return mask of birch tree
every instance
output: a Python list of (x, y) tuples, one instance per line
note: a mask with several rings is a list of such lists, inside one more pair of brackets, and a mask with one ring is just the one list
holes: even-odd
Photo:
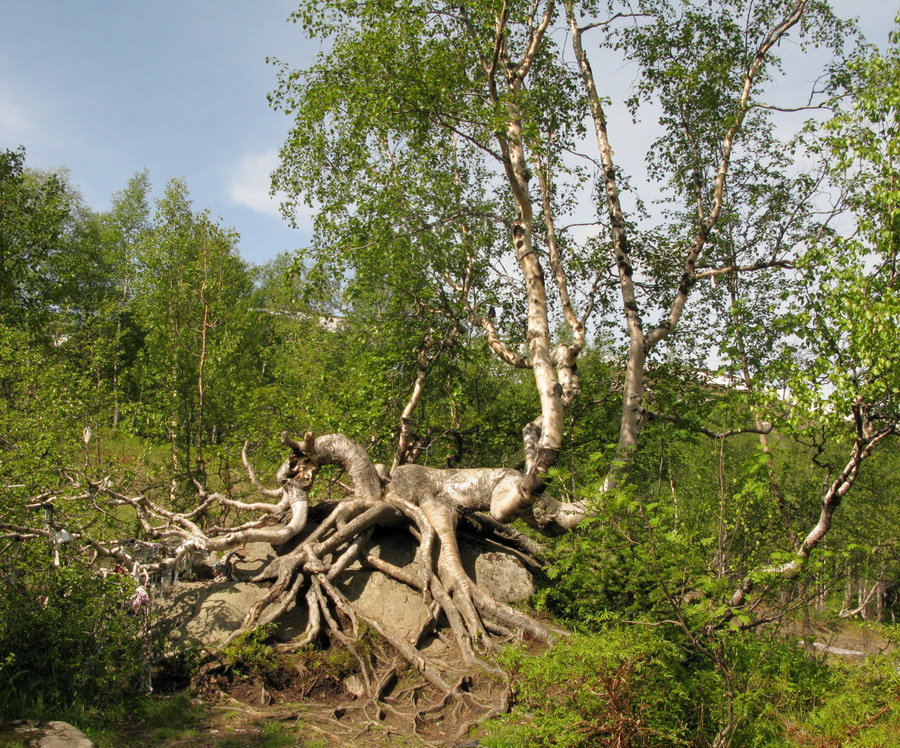
[[(284, 148), (274, 184), (288, 194), (287, 215), (304, 199), (321, 204), (312, 261), (327, 264), (338, 274), (404, 263), (415, 253), (421, 286), (400, 285), (401, 293), (432, 296), (437, 313), (484, 330), (493, 352), (507, 364), (532, 370), (538, 402), (537, 417), (523, 428), (524, 471), (503, 520), (521, 516), (559, 532), (584, 517), (584, 504), (535, 508), (562, 450), (565, 415), (581, 387), (576, 362), (593, 321), (601, 330), (615, 324), (626, 343), (618, 444), (604, 487), (611, 491), (627, 476), (647, 413), (645, 379), (648, 366), (675, 334), (700, 283), (706, 299), (722, 294), (715, 280), (791, 265), (800, 223), (810, 217), (801, 180), (793, 184), (778, 175), (785, 162), (774, 136), (765, 85), (778, 76), (778, 45), (787, 36), (837, 49), (842, 28), (825, 5), (802, 2), (677, 7), (653, 2), (608, 10), (594, 3), (404, 3), (391, 8), (325, 2), (305, 4), (294, 17), (312, 35), (331, 39), (331, 48), (312, 69), (300, 72), (284, 67), (272, 102), (292, 115), (296, 124)], [(648, 156), (649, 176), (664, 187), (668, 219), (654, 221), (625, 206), (628, 178), (615, 160), (611, 92), (618, 94), (614, 78), (595, 75), (590, 56), (600, 51), (607, 66), (615, 53), (636, 67), (636, 86), (614, 112), (656, 116), (659, 126)], [(768, 223), (768, 240), (746, 244), (739, 254), (724, 252), (721, 230), (740, 231), (755, 220)], [(599, 232), (585, 243), (570, 224), (587, 222)], [(783, 208), (754, 216), (768, 191)], [(706, 319), (708, 337), (716, 339), (710, 328), (723, 320)], [(618, 137), (628, 138), (626, 114)], [(750, 193), (757, 200), (739, 204)]]

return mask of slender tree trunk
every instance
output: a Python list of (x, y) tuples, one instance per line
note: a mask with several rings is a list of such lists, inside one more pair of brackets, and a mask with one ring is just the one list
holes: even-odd
[(565, 406), (553, 362), (547, 295), (544, 272), (535, 249), (533, 237), (533, 210), (530, 192), (531, 171), (528, 167), (521, 114), (515, 100), (522, 92), (526, 77), (536, 57), (553, 13), (553, 2), (548, 2), (543, 19), (534, 34), (522, 59), (512, 65), (506, 44), (506, 6), (497, 19), (497, 37), (494, 62), (488, 66), (488, 84), (493, 100), (500, 102), (496, 77), (501, 72), (505, 77), (507, 121), (505, 131), (497, 135), (505, 173), (516, 208), (512, 234), (514, 252), (525, 281), (527, 304), (527, 340), (530, 362), (541, 407), (540, 435), (533, 459), (522, 481), (522, 508), (529, 506), (544, 492), (547, 472), (556, 462), (560, 453)]
[(400, 416), (400, 428), (397, 447), (390, 473), (400, 465), (410, 461), (410, 456), (412, 425), (412, 416), (424, 393), (427, 376), (431, 369), (445, 350), (453, 345), (459, 332), (459, 323), (454, 322), (442, 338), (434, 353), (429, 360), (428, 351), (433, 344), (430, 333), (417, 354), (417, 369), (410, 396)]
[(572, 35), (572, 44), (587, 95), (603, 172), (603, 182), (612, 241), (629, 343), (623, 389), (623, 402), (619, 436), (614, 465), (607, 475), (603, 490), (614, 490), (633, 462), (643, 422), (644, 371), (648, 349), (636, 296), (626, 222), (620, 199), (616, 170), (606, 124), (607, 120), (589, 60), (583, 46), (582, 33), (574, 13), (574, 1), (567, 0), (565, 4), (566, 13)]
[(200, 332), (200, 354), (198, 368), (197, 388), (198, 392), (197, 425), (197, 465), (201, 481), (205, 481), (204, 436), (204, 423), (205, 391), (204, 376), (207, 353), (207, 338), (210, 327), (209, 318), (210, 305), (205, 295), (207, 284), (207, 276), (208, 268), (206, 264), (206, 258), (204, 252), (204, 275), (200, 290), (200, 296), (203, 306), (203, 314)]

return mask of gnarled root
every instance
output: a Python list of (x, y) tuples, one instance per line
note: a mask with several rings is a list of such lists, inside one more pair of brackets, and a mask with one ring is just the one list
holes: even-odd
[[(340, 434), (317, 437), (307, 434), (300, 440), (282, 437), (291, 454), (277, 473), (278, 488), (265, 488), (252, 467), (246, 445), (242, 454), (250, 483), (265, 501), (242, 501), (198, 487), (202, 503), (191, 512), (175, 512), (145, 496), (130, 497), (112, 490), (106, 481), (91, 483), (87, 500), (105, 496), (110, 506), (131, 508), (149, 540), (100, 542), (78, 533), (69, 534), (96, 555), (110, 556), (144, 583), (162, 572), (209, 553), (236, 551), (251, 542), (268, 542), (282, 553), (249, 581), (267, 586), (266, 592), (249, 610), (239, 628), (231, 633), (225, 646), (241, 634), (279, 620), (299, 603), (307, 612), (305, 632), (279, 648), (296, 653), (325, 639), (347, 650), (357, 662), (360, 681), (359, 698), (382, 715), (382, 705), (423, 725), (435, 708), (449, 706), (480, 714), (497, 708), (497, 698), (485, 703), (477, 694), (480, 682), (490, 689), (503, 674), (485, 658), (502, 641), (525, 635), (544, 642), (560, 633), (494, 597), (471, 578), (462, 564), (458, 536), (460, 519), (468, 518), (498, 546), (511, 547), (526, 566), (539, 567), (540, 548), (530, 539), (502, 524), (521, 503), (521, 473), (505, 468), (442, 470), (415, 465), (400, 465), (391, 476), (378, 472), (363, 448)], [(423, 619), (411, 633), (401, 633), (347, 592), (346, 582), (362, 568), (383, 574), (411, 590), (422, 601)], [(320, 465), (335, 464), (346, 470), (353, 491), (344, 501), (311, 505), (308, 498)], [(405, 565), (396, 565), (375, 552), (372, 535), (385, 527), (407, 540), (414, 557)], [(56, 519), (45, 528), (7, 526), (17, 535), (51, 539), (63, 530)], [(398, 663), (404, 663), (406, 673), (417, 674), (418, 683), (410, 688), (400, 675)], [(255, 517), (229, 525), (224, 518), (233, 514)], [(448, 646), (451, 654), (442, 656), (436, 638)], [(215, 525), (208, 516), (218, 506)], [(135, 541), (150, 548), (133, 550)], [(219, 571), (220, 581), (231, 574)]]
[[(500, 641), (524, 635), (546, 642), (556, 633), (537, 620), (496, 599), (469, 577), (462, 563), (456, 535), (458, 512), (438, 501), (424, 501), (420, 507), (389, 491), (383, 500), (350, 499), (335, 506), (329, 515), (294, 549), (273, 561), (254, 581), (273, 583), (267, 594), (251, 609), (237, 634), (273, 620), (297, 604), (307, 609), (306, 631), (292, 641), (277, 645), (282, 652), (299, 652), (327, 638), (331, 647), (344, 647), (357, 663), (358, 680), (354, 700), (346, 706), (360, 722), (403, 719), (424, 733), (433, 719), (451, 709), (465, 722), (505, 707), (508, 691), (502, 671), (485, 660), (483, 653), (492, 651)], [(428, 616), (417, 632), (405, 635), (346, 595), (340, 582), (348, 574), (360, 574), (360, 567), (381, 573), (419, 594)], [(411, 562), (401, 567), (381, 557), (370, 538), (377, 529), (405, 535), (415, 552)], [(427, 691), (401, 687), (412, 679), (421, 681)], [(422, 647), (433, 640), (433, 633), (449, 646)]]

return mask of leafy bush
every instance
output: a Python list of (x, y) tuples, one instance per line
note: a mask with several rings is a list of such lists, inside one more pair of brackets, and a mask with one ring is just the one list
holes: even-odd
[(3, 563), (0, 585), (0, 718), (42, 717), (53, 711), (72, 707), (114, 703), (140, 690), (148, 653), (144, 616), (134, 614), (129, 603), (134, 591), (131, 580), (120, 575), (103, 579), (93, 571), (77, 567), (54, 567), (39, 558), (45, 549), (28, 545), (12, 563)]
[(835, 744), (873, 748), (900, 744), (900, 665), (896, 658), (871, 658), (863, 667), (837, 663), (830, 667), (833, 684), (831, 697), (820, 704), (815, 704), (792, 728), (796, 742), (802, 745), (801, 739), (813, 738), (808, 743), (819, 745), (831, 741)]
[(488, 723), (484, 744), (493, 748), (544, 748), (584, 748), (602, 746), (749, 746), (836, 745), (883, 746), (900, 743), (900, 673), (895, 662), (877, 660), (863, 665), (830, 664), (785, 639), (735, 631), (721, 631), (707, 641), (691, 643), (682, 631), (672, 626), (620, 626), (592, 634), (574, 636), (540, 655), (530, 655), (520, 648), (507, 650), (501, 659), (514, 682), (515, 707), (511, 713)]
[(547, 573), (552, 583), (538, 593), (537, 604), (580, 630), (602, 628), (610, 618), (632, 619), (647, 616), (658, 619), (671, 618), (674, 599), (693, 589), (706, 577), (707, 540), (680, 531), (675, 533), (672, 509), (660, 503), (642, 504), (623, 492), (606, 498), (604, 505), (596, 507), (596, 516), (585, 521), (575, 531), (557, 540)]
[(232, 674), (256, 676), (268, 682), (278, 682), (284, 679), (284, 663), (279, 654), (268, 642), (277, 627), (276, 623), (270, 623), (242, 633), (222, 650), (223, 663)]
[(500, 748), (508, 746), (577, 748), (606, 745), (685, 745), (695, 728), (683, 719), (691, 710), (690, 679), (686, 679), (680, 649), (652, 631), (622, 628), (599, 635), (576, 635), (538, 656), (531, 656), (519, 648), (507, 650), (500, 659), (512, 676), (517, 708), (490, 724), (490, 736), (483, 740), (485, 745)]

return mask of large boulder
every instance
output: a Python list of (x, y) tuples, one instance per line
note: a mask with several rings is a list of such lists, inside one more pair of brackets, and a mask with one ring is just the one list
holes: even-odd
[[(231, 578), (219, 581), (182, 582), (161, 595), (157, 600), (163, 612), (161, 625), (170, 631), (172, 639), (199, 644), (208, 649), (220, 647), (243, 620), (247, 612), (266, 592), (266, 588), (246, 581), (257, 573), (276, 555), (269, 544), (258, 543), (240, 550), (231, 571)], [(335, 582), (345, 596), (365, 615), (373, 618), (410, 641), (416, 640), (431, 616), (420, 593), (378, 571), (365, 568), (357, 561)], [(509, 603), (527, 600), (535, 592), (532, 576), (515, 553), (495, 543), (463, 536), (460, 540), (461, 558), (468, 574), (486, 591), (500, 601)], [(414, 564), (415, 546), (407, 534), (385, 531), (374, 534), (368, 546), (369, 552), (398, 567), (405, 568)], [(302, 598), (298, 606), (283, 616), (275, 636), (283, 642), (304, 634), (307, 620)]]
[[(338, 586), (345, 596), (365, 614), (374, 618), (409, 641), (416, 639), (430, 616), (421, 594), (408, 586), (391, 578), (381, 572), (363, 568), (358, 562), (353, 564), (341, 578)], [(369, 553), (403, 569), (414, 563), (415, 548), (408, 535), (383, 532), (375, 536), (368, 546)]]
[(231, 633), (239, 628), (248, 610), (268, 591), (261, 586), (246, 582), (236, 582), (227, 579), (220, 581), (207, 581), (182, 583), (164, 593), (156, 601), (162, 612), (160, 625), (167, 630), (171, 641), (198, 644), (208, 649), (215, 649), (223, 645)]
[(531, 598), (535, 591), (533, 576), (515, 553), (497, 544), (473, 538), (464, 538), (460, 543), (460, 553), (463, 565), (469, 575), (481, 587), (499, 601), (508, 603), (523, 602)]

